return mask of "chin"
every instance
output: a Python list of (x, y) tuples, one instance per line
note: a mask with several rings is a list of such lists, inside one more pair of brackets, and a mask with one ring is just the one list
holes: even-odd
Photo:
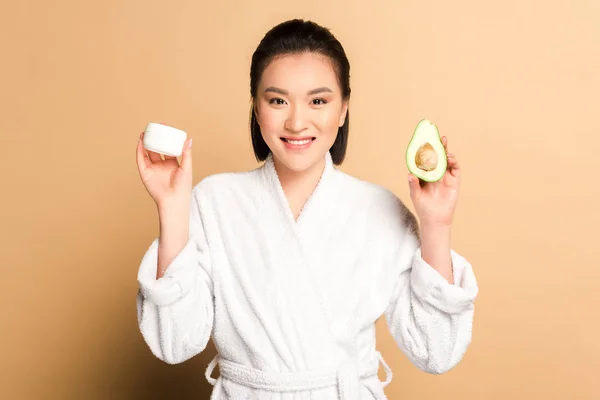
[(315, 163), (314, 156), (296, 154), (298, 155), (292, 155), (283, 153), (285, 154), (275, 154), (275, 156), (279, 162), (285, 166), (288, 169), (295, 172), (300, 172), (308, 170)]
[(286, 148), (274, 152), (274, 157), (289, 170), (296, 172), (302, 172), (308, 170), (316, 164), (322, 162), (325, 156), (325, 152), (314, 151), (317, 149), (311, 149), (313, 151), (307, 152), (290, 153)]

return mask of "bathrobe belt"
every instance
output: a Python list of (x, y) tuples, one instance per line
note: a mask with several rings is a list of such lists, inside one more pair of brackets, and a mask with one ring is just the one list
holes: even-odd
[(377, 375), (379, 364), (381, 362), (386, 373), (386, 381), (381, 384), (385, 387), (391, 382), (392, 376), (391, 370), (379, 352), (375, 352), (375, 356), (371, 361), (359, 368), (349, 362), (341, 364), (336, 370), (317, 370), (293, 372), (282, 372), (262, 371), (224, 359), (217, 355), (208, 365), (205, 376), (208, 382), (213, 385), (217, 384), (217, 379), (210, 377), (215, 367), (218, 362), (221, 377), (232, 381), (244, 386), (268, 391), (283, 392), (289, 392), (311, 390), (337, 386), (339, 399), (344, 400), (360, 399), (360, 381)]

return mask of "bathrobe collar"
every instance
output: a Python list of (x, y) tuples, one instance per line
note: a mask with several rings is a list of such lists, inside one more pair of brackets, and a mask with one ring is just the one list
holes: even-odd
[(307, 220), (311, 219), (317, 215), (313, 214), (323, 214), (323, 207), (329, 205), (325, 198), (327, 196), (326, 192), (336, 168), (333, 163), (331, 154), (328, 150), (325, 155), (325, 165), (319, 181), (315, 189), (308, 199), (300, 213), (298, 219), (295, 220), (284, 192), (275, 167), (272, 153), (269, 154), (263, 166), (264, 173), (272, 192), (277, 198), (276, 200), (282, 211), (292, 225), (297, 228)]

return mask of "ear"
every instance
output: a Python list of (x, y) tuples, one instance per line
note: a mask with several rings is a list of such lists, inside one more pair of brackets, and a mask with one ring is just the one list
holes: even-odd
[(339, 127), (342, 127), (344, 124), (346, 119), (348, 108), (348, 101), (344, 101), (343, 104), (341, 114), (340, 113)]

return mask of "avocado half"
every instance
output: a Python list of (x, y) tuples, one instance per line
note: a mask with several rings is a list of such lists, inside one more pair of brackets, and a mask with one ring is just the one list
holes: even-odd
[(408, 169), (411, 173), (426, 182), (435, 182), (440, 180), (444, 175), (447, 168), (447, 163), (446, 152), (442, 143), (437, 126), (426, 119), (422, 119), (417, 125), (406, 151), (406, 161)]

